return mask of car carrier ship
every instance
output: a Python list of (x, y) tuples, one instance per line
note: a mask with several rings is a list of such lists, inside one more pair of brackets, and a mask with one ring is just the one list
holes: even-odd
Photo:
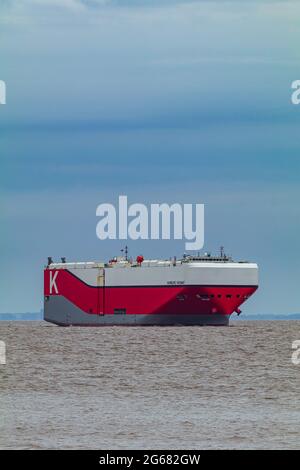
[(151, 259), (147, 260), (140, 256), (134, 261), (125, 256), (114, 258), (107, 263), (93, 262), (66, 262), (65, 258), (61, 258), (61, 263), (56, 263), (48, 257), (48, 263), (44, 270), (44, 320), (60, 325), (100, 326), (111, 325), (228, 325), (230, 316), (234, 312), (241, 314), (240, 307), (258, 288), (258, 264), (242, 261), (235, 262), (221, 251), (220, 256), (212, 256), (208, 254), (201, 256), (188, 256), (184, 255), (182, 259), (158, 260)]

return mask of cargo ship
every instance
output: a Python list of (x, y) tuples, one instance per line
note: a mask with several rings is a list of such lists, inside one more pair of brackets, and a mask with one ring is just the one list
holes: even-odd
[(240, 306), (258, 289), (258, 264), (242, 261), (235, 261), (221, 251), (220, 256), (213, 256), (207, 253), (202, 256), (184, 256), (180, 259), (173, 258), (168, 260), (145, 259), (140, 255), (134, 261), (128, 258), (127, 251), (125, 256), (113, 258), (108, 263), (94, 262), (66, 262), (65, 258), (61, 258), (61, 262), (55, 263), (50, 257), (44, 271), (44, 320), (62, 326), (155, 325), (228, 325), (230, 316), (235, 312), (241, 314)]

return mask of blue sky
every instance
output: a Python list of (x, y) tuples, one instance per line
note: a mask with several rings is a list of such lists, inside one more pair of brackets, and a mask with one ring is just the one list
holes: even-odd
[[(291, 82), (299, 77), (300, 4), (295, 1), (151, 1), (7, 0), (0, 5), (0, 78), (7, 83), (7, 104), (0, 107), (1, 211), (1, 287), (0, 312), (18, 312), (40, 309), (42, 301), (42, 267), (48, 255), (76, 260), (105, 259), (119, 252), (122, 242), (100, 242), (95, 235), (96, 220), (95, 209), (100, 202), (115, 202), (119, 194), (127, 194), (131, 202), (197, 202), (205, 204), (205, 250), (214, 251), (222, 244), (233, 257), (258, 261), (260, 268), (260, 290), (242, 309), (248, 313), (299, 313), (298, 283), (300, 278), (299, 231), (300, 170), (299, 149), (300, 107), (291, 105)], [(167, 257), (184, 252), (184, 242), (145, 242), (129, 243), (132, 254)]]

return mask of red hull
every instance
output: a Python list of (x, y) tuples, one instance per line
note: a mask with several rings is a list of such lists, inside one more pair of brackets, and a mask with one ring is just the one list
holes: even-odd
[(257, 286), (206, 286), (200, 285), (164, 286), (132, 286), (116, 287), (112, 286), (98, 287), (88, 285), (67, 270), (60, 270), (54, 288), (50, 293), (50, 275), (55, 276), (56, 270), (46, 269), (44, 273), (44, 296), (62, 296), (85, 313), (92, 315), (107, 314), (123, 313), (135, 315), (175, 314), (182, 315), (188, 314), (209, 315), (213, 314), (230, 315), (235, 311), (239, 311), (239, 306), (256, 291)]

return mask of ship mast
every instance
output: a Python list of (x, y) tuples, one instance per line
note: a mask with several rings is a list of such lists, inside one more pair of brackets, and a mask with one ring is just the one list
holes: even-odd
[(128, 247), (126, 244), (125, 249), (121, 249), (122, 254), (124, 251), (125, 255), (125, 260), (128, 261)]

